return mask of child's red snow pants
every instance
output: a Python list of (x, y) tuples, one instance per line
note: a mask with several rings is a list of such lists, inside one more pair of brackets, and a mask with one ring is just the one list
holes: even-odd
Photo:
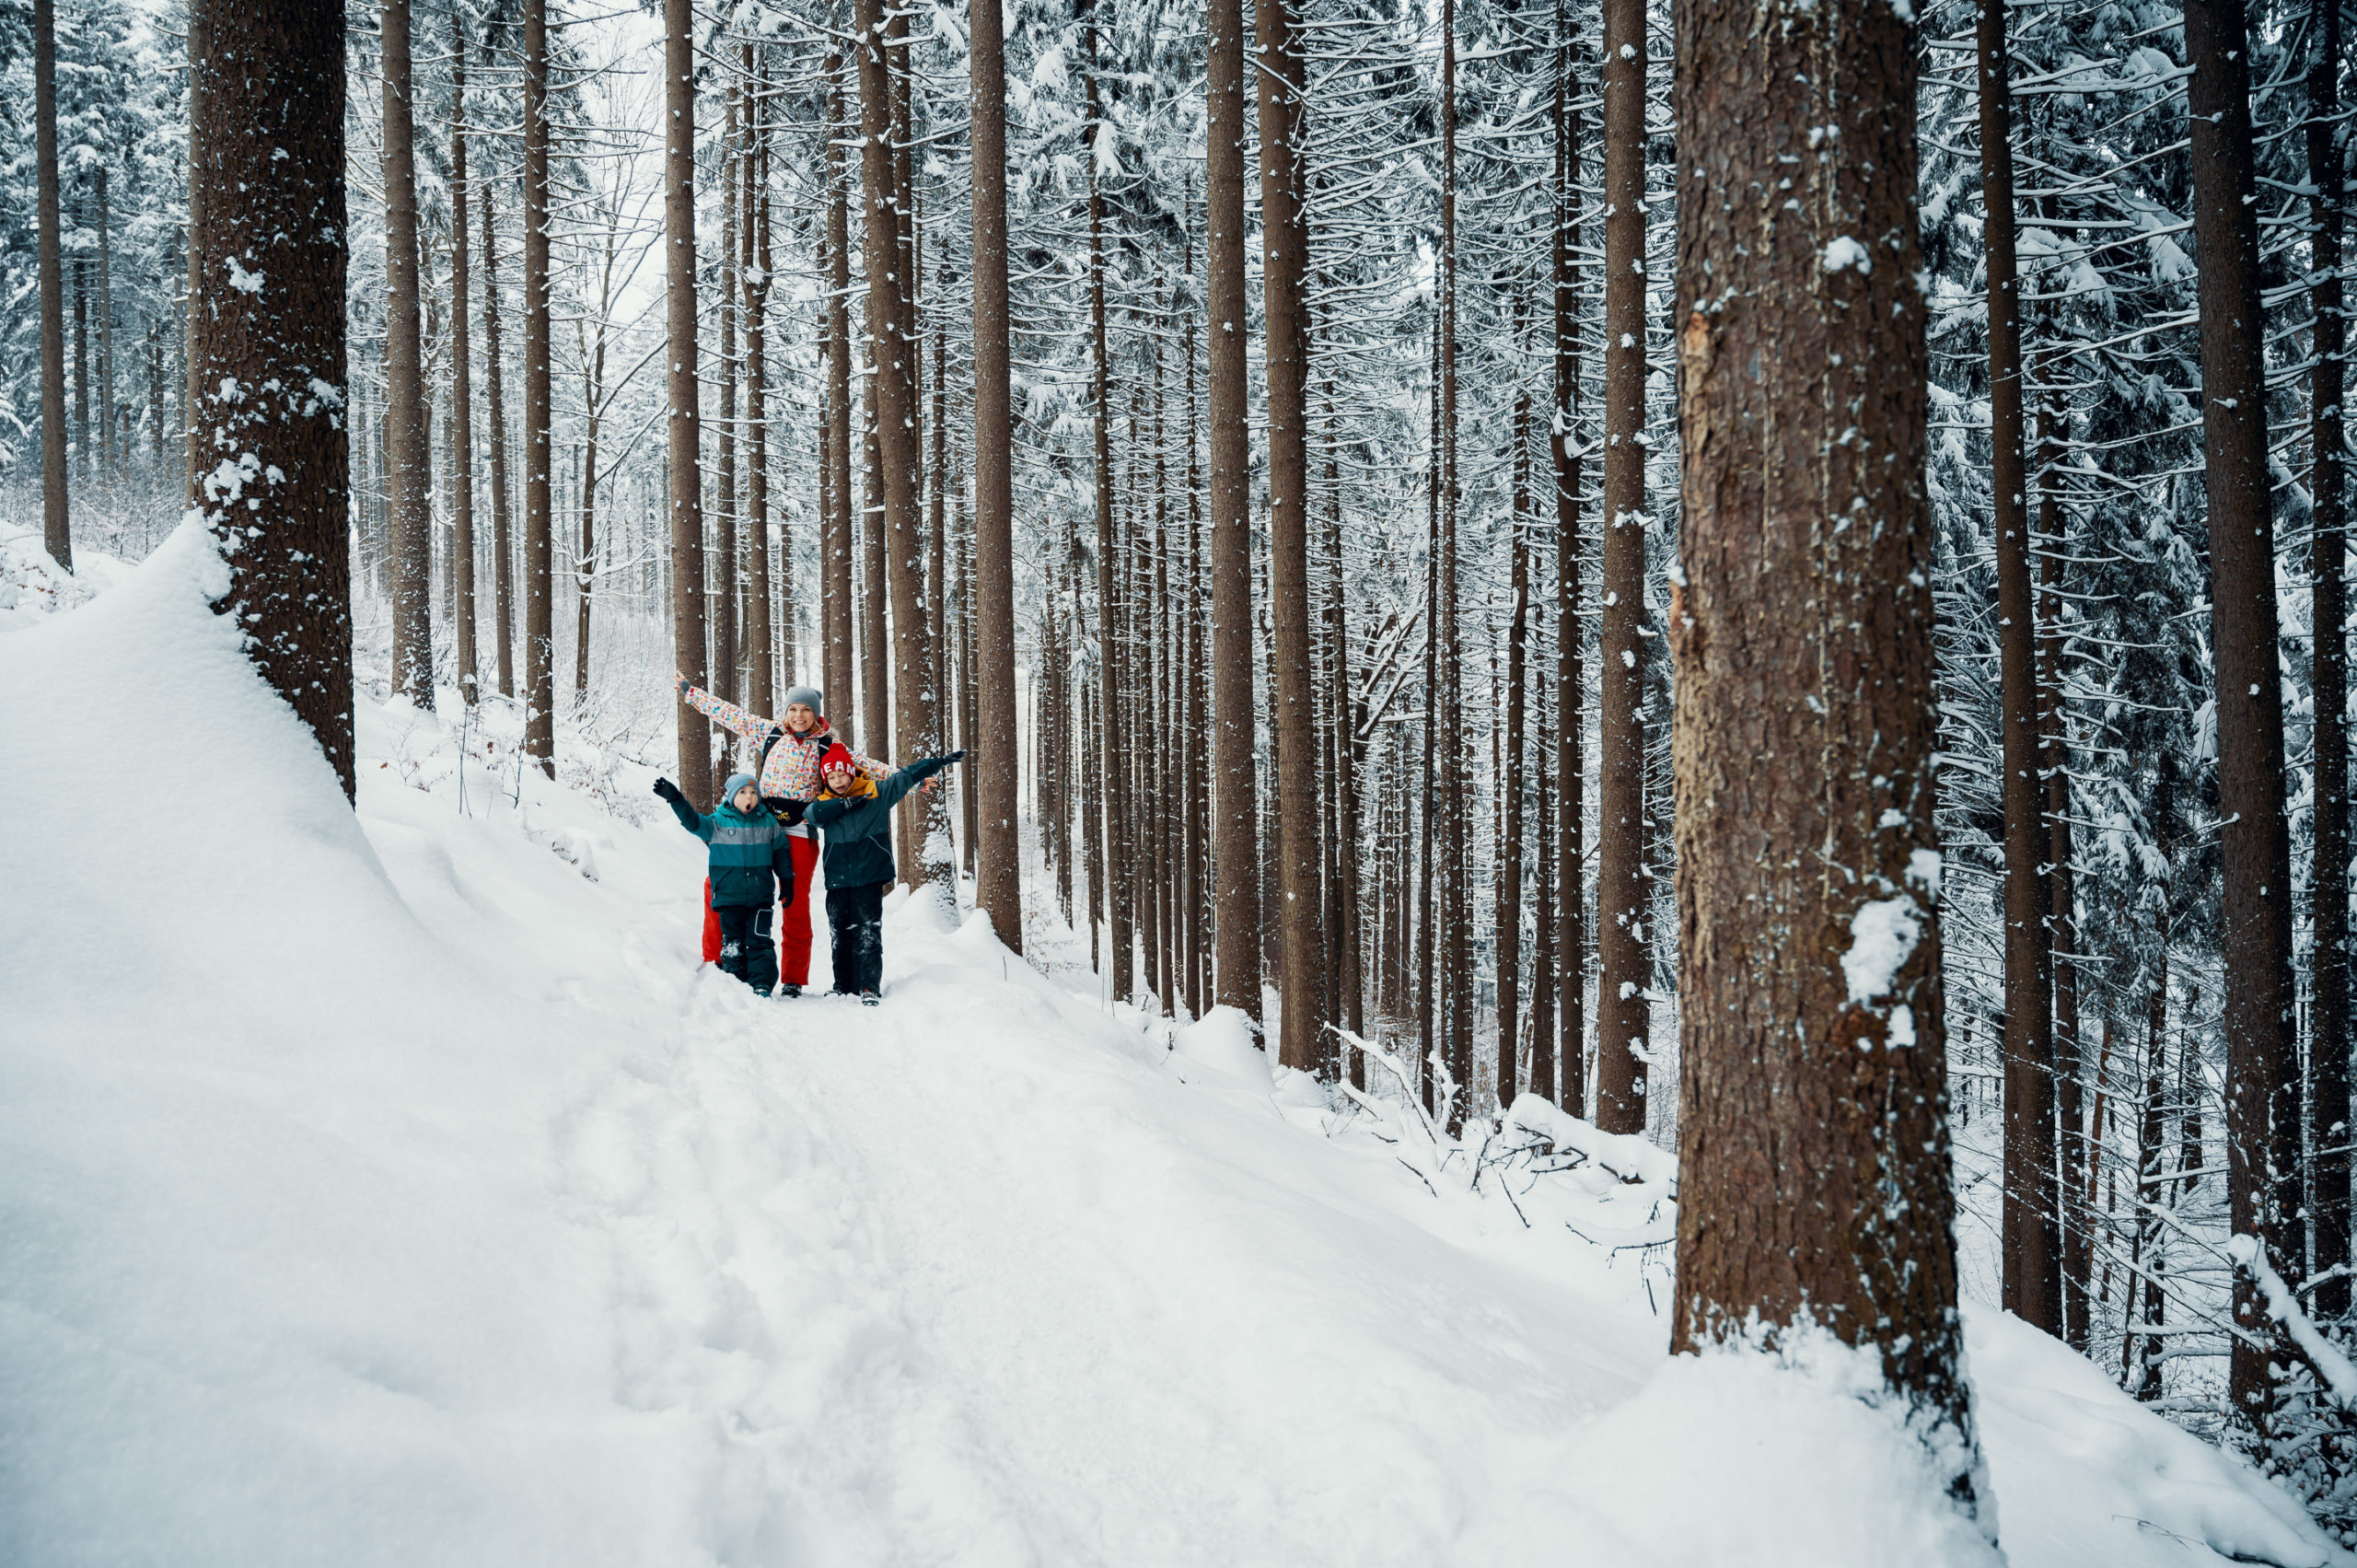
[[(796, 885), (793, 900), (784, 908), (778, 926), (779, 948), (779, 977), (782, 983), (801, 986), (807, 985), (812, 937), (810, 909), (814, 874), (819, 859), (819, 845), (817, 838), (795, 835), (788, 841)], [(704, 918), (702, 949), (704, 962), (717, 963), (723, 947), (719, 920), (711, 904), (711, 884), (708, 877), (703, 886)]]

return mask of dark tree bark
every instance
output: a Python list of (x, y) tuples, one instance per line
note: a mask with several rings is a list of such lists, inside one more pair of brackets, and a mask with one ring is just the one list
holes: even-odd
[[(870, 518), (870, 673), (880, 676), (884, 656), (881, 600), (889, 592), (893, 743), (900, 759), (912, 761), (924, 753), (935, 732), (935, 697), (926, 671), (930, 664), (929, 634), (923, 598), (918, 489), (919, 450), (913, 369), (918, 349), (908, 330), (911, 313), (906, 297), (909, 260), (900, 242), (905, 194), (900, 184), (883, 0), (858, 0), (863, 193), (870, 386), (882, 517)], [(915, 855), (901, 859), (902, 881), (913, 886), (924, 876)], [(871, 749), (882, 742), (884, 714), (873, 714), (867, 743)]]
[(1978, 61), (1991, 380), (1992, 527), (1996, 541), (2004, 829), (2004, 1170), (2002, 1206), (2002, 1293), (2004, 1308), (2049, 1333), (2061, 1332), (2053, 1132), (2055, 1058), (2050, 1029), (2052, 968), (2044, 809), (2025, 430), (2022, 335), (2015, 233), (2009, 77), (2003, 0), (1980, 0)]
[(1215, 967), (1214, 1003), (1239, 1008), (1257, 1021), (1260, 1014), (1260, 873), (1254, 750), (1250, 466), (1247, 423), (1244, 196), (1244, 39), (1240, 0), (1208, 0), (1206, 79), (1209, 138), (1206, 154), (1207, 312), (1211, 527), (1208, 563), (1212, 595), (1208, 752), (1213, 833)]
[(1286, 0), (1257, 0), (1258, 84), (1270, 476), (1271, 677), (1279, 727), (1277, 807), (1285, 826), (1278, 867), (1283, 930), (1280, 1062), (1300, 1071), (1325, 1071), (1324, 1018), (1318, 1005), (1328, 981), (1320, 866), (1317, 714), (1312, 671), (1308, 579), (1306, 387), (1308, 335), (1304, 296), (1308, 245), (1300, 141), (1306, 65)]
[[(2223, 1031), (2228, 1043), (2225, 1091), (2230, 1221), (2234, 1234), (2258, 1237), (2279, 1270), (2284, 1269), (2296, 1200), (2299, 1091), (2293, 1067), (2289, 842), (2284, 809), (2283, 738), (2266, 438), (2257, 225), (2246, 18), (2242, 0), (2189, 0), (2184, 11), (2200, 308), (2203, 424), (2211, 546), (2222, 885), (2220, 954), (2225, 984)], [(2263, 1429), (2270, 1397), (2269, 1318), (2256, 1287), (2237, 1272), (2229, 1396), (2241, 1418)]]
[(453, 35), (452, 75), (453, 88), (450, 192), (452, 233), (451, 238), (452, 397), (450, 451), (454, 486), (454, 615), (459, 690), (465, 703), (475, 703), (479, 688), (472, 432), (468, 141), (465, 88), (466, 41), (462, 9), (454, 6), (451, 14)]
[[(35, 0), (34, 14), (40, 281), (44, 549), (62, 569), (73, 570), (68, 506), (67, 432), (64, 407), (64, 307), (55, 70), (55, 0)], [(196, 248), (192, 238), (192, 315), (197, 308)], [(208, 7), (208, 0), (192, 0), (192, 41), (195, 37), (196, 15)], [(192, 437), (191, 468), (194, 470), (196, 445)], [(216, 281), (206, 277), (202, 284), (209, 289)], [(196, 55), (192, 42), (192, 72)]]
[(1102, 831), (1104, 876), (1101, 892), (1092, 871), (1092, 900), (1104, 908), (1109, 958), (1104, 974), (1115, 1000), (1130, 1001), (1134, 991), (1132, 912), (1127, 822), (1130, 803), (1125, 773), (1132, 755), (1125, 730), (1124, 651), (1119, 627), (1111, 427), (1111, 390), (1105, 284), (1104, 206), (1095, 153), (1096, 138), (1104, 125), (1098, 79), (1099, 29), (1094, 0), (1081, 0), (1079, 11), (1086, 40), (1086, 119), (1081, 132), (1081, 155), (1087, 164), (1089, 244), (1088, 253), (1097, 657), (1105, 700), (1100, 707), (1099, 798), (1104, 813), (1087, 818), (1092, 837)]
[[(1682, 931), (1680, 1192), (1673, 1350), (1810, 1323), (1878, 1354), (1892, 1392), (1911, 1409), (1959, 1509), (1978, 1513), (1953, 1243), (1937, 889), (1931, 519), (1924, 487), (1927, 357), (1917, 234), (1916, 43), (1910, 24), (1879, 0), (1833, 0), (1765, 28), (1732, 0), (1680, 0), (1676, 8), (1681, 390), (1684, 576), (1668, 614), (1680, 693), (1676, 715), (1678, 889)], [(1792, 206), (1754, 196), (1790, 179)]]
[[(1521, 929), (1525, 835), (1524, 809), (1528, 774), (1525, 754), (1530, 580), (1529, 535), (1532, 528), (1529, 455), (1531, 399), (1527, 388), (1516, 396), (1512, 426), (1515, 445), (1512, 465), (1513, 519), (1510, 544), (1510, 611), (1501, 760), (1495, 774), (1504, 798), (1498, 862), (1496, 912), (1498, 1039), (1495, 1066), (1496, 1098), (1502, 1105), (1511, 1106), (1517, 1089), (1521, 1024)], [(1523, 338), (1518, 308), (1515, 337)]]
[[(503, 698), (515, 697), (514, 661), (515, 631), (514, 558), (507, 429), (504, 392), (504, 361), (493, 190), (487, 178), (482, 189), (483, 234), (486, 423), (488, 430), (493, 530), (493, 620), (496, 643), (497, 690)], [(484, 44), (486, 61), (493, 57), (488, 37)]]
[(430, 621), (430, 534), (426, 505), (427, 470), (425, 412), (420, 336), (421, 298), (412, 94), (410, 0), (383, 0), (378, 21), (382, 52), (382, 174), (385, 187), (386, 275), (385, 308), (387, 397), (385, 414), (391, 539), (392, 682), (394, 691), (428, 708), (434, 701)]
[(1005, 186), (1005, 123), (1003, 16), (987, 6), (974, 8), (970, 20), (974, 401), (974, 633), (977, 737), (969, 766), (978, 798), (977, 905), (989, 915), (998, 938), (1014, 952), (1023, 951), (1018, 821), (1011, 465), (1010, 347)]
[(737, 300), (742, 279), (739, 264), (740, 226), (737, 200), (742, 154), (739, 139), (740, 88), (733, 80), (726, 95), (719, 162), (722, 233), (715, 284), (718, 332), (718, 396), (712, 549), (709, 560), (711, 584), (710, 625), (712, 646), (711, 691), (729, 701), (742, 700), (742, 635), (739, 625), (740, 578), (737, 471)]
[[(204, 454), (197, 419), (202, 399), (193, 348), (197, 314), (204, 290), (203, 258), (195, 241), (203, 225), (202, 185), (192, 174), (189, 183), (184, 242), (187, 294), (182, 315), (182, 430), (185, 470), (192, 482)], [(62, 357), (53, 377), (48, 360), (49, 345), (61, 342), (62, 301), (52, 305), (47, 278), (55, 271), (53, 254), (43, 265), (43, 350), (44, 497), (64, 494)], [(203, 103), (203, 62), (208, 48), (210, 0), (188, 0), (186, 46), (188, 63), (189, 166), (192, 171), (202, 156), (201, 136), (208, 117)], [(47, 52), (52, 71), (47, 123), (51, 139), (41, 166), (51, 181), (50, 202), (41, 220), (44, 235), (56, 233), (53, 64), (53, 41)], [(59, 534), (52, 537), (51, 549), (62, 536), (65, 513), (61, 500), (56, 514)], [(53, 12), (54, 0), (38, 0), (36, 18)], [(58, 479), (51, 484), (47, 466), (51, 452), (56, 453)], [(36, 68), (38, 99), (41, 52), (37, 49)], [(55, 421), (51, 421), (51, 396), (56, 398)]]
[[(674, 651), (680, 678), (699, 686), (705, 680), (705, 645), (697, 349), (694, 208), (694, 49), (691, 0), (665, 0), (666, 154), (665, 182), (668, 469)], [(712, 799), (711, 754), (703, 716), (681, 700), (676, 703), (680, 787), (693, 802)]]
[[(745, 343), (748, 578), (746, 650), (749, 676), (748, 703), (753, 711), (766, 715), (775, 712), (777, 646), (773, 637), (768, 435), (766, 306), (770, 285), (771, 247), (768, 156), (766, 52), (748, 43), (741, 48), (742, 73), (753, 88), (747, 100), (744, 147), (740, 154), (740, 272)], [(790, 551), (781, 555), (781, 576), (790, 574)], [(783, 628), (790, 644), (791, 621)]]
[(1640, 1132), (1645, 1126), (1652, 959), (1645, 931), (1651, 884), (1645, 875), (1645, 736), (1642, 714), (1645, 676), (1644, 447), (1645, 309), (1646, 17), (1643, 0), (1603, 0), (1602, 118), (1605, 219), (1602, 608), (1599, 638), (1600, 703), (1597, 947), (1600, 959), (1596, 1119), (1609, 1132)]
[(525, 425), (524, 631), (527, 682), (524, 751), (553, 776), (552, 505), (551, 261), (546, 0), (523, 0), (523, 130), (525, 347)]
[[(1454, 0), (1443, 0), (1442, 139), (1442, 239), (1440, 261), (1440, 530), (1437, 604), (1433, 621), (1441, 685), (1433, 734), (1451, 735), (1462, 715), (1458, 613), (1457, 523), (1461, 489), (1458, 461), (1457, 249), (1457, 95)], [(1469, 823), (1464, 793), (1450, 778), (1436, 779), (1443, 832), (1441, 889), (1436, 908), (1448, 913), (1438, 924), (1442, 987), (1441, 1041), (1456, 1089), (1449, 1114), (1449, 1131), (1461, 1132), (1473, 1090), (1473, 997), (1468, 865)]]
[(1586, 923), (1585, 895), (1585, 628), (1581, 609), (1585, 539), (1580, 519), (1581, 459), (1578, 455), (1580, 357), (1577, 286), (1573, 252), (1586, 218), (1579, 178), (1586, 127), (1575, 107), (1572, 34), (1558, 0), (1556, 101), (1558, 137), (1553, 257), (1554, 410), (1553, 459), (1557, 562), (1556, 778), (1556, 877), (1560, 923), (1554, 987), (1562, 1078), (1560, 1104), (1574, 1116), (1585, 1112), (1585, 1035)]
[(850, 288), (846, 177), (839, 139), (847, 123), (844, 64), (839, 54), (830, 52), (822, 68), (829, 105), (825, 165), (828, 196), (826, 240), (829, 289), (827, 304), (827, 424), (825, 460), (832, 505), (822, 521), (821, 587), (825, 628), (822, 665), (825, 691), (830, 703), (847, 716), (853, 710), (853, 518), (851, 464), (852, 378), (848, 296)]
[(238, 624), (259, 670), (312, 731), (348, 798), (354, 791), (347, 495), (345, 297), (347, 229), (344, 174), (345, 29), (343, 10), (290, 0), (248, 0), (242, 5), (212, 4), (196, 99), (203, 113), (191, 174), (203, 222), (192, 238), (204, 285), (191, 334), (205, 466), (191, 498), (220, 541), (229, 570), (229, 589), (215, 606)]
[(117, 447), (113, 338), (114, 297), (111, 287), (111, 229), (108, 168), (101, 160), (91, 172), (96, 211), (97, 255), (97, 316), (99, 340), (97, 392), (99, 431), (99, 469), (110, 478), (119, 474), (122, 459)]
[[(2342, 30), (2339, 4), (2311, 0), (2310, 19), (2315, 52), (2309, 74), (2306, 147), (2311, 200), (2311, 302), (2315, 319), (2311, 386), (2312, 592), (2315, 814), (2310, 897), (2314, 930), (2312, 960), (2311, 1144), (2316, 1150), (2312, 1207), (2317, 1240), (2311, 1276), (2325, 1276), (2351, 1260), (2349, 914), (2349, 761), (2345, 568), (2346, 511), (2343, 463), (2346, 326), (2340, 280), (2344, 154), (2336, 142)], [(2351, 1291), (2345, 1273), (2320, 1285), (2314, 1304), (2321, 1318), (2339, 1319), (2350, 1311)]]

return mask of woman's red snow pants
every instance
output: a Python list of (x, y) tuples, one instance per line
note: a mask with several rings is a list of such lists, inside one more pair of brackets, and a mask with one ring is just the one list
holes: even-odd
[[(819, 845), (817, 838), (796, 835), (790, 838), (792, 863), (796, 883), (795, 899), (784, 908), (778, 926), (780, 950), (779, 975), (781, 983), (800, 986), (807, 985), (812, 937), (810, 909), (814, 874), (819, 859)], [(702, 937), (702, 958), (709, 963), (718, 962), (723, 941), (718, 918), (711, 905), (711, 885), (708, 877), (703, 886), (704, 919)]]

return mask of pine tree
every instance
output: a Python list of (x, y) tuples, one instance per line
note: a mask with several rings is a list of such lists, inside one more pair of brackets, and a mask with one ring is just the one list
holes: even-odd
[[(665, 0), (664, 68), (666, 116), (665, 186), (668, 395), (668, 432), (673, 638), (679, 676), (700, 685), (705, 677), (705, 648), (695, 267), (693, 38), (691, 0)], [(682, 700), (676, 704), (680, 788), (694, 802), (712, 796), (711, 754), (702, 716)]]
[(201, 1), (208, 14), (192, 175), (204, 225), (191, 238), (204, 285), (190, 342), (196, 382), (205, 392), (196, 412), (206, 465), (190, 498), (222, 544), (230, 583), (217, 608), (237, 624), (261, 673), (311, 730), (348, 798), (354, 793), (349, 557), (345, 545), (349, 446), (346, 427), (344, 105), (344, 14), (296, 0)]

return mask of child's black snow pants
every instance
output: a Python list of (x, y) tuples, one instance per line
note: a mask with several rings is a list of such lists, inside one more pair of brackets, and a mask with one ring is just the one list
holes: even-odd
[(772, 905), (716, 907), (714, 911), (721, 931), (720, 969), (752, 986), (761, 995), (770, 995), (778, 980), (777, 953)]
[(827, 897), (835, 989), (839, 993), (879, 993), (882, 961), (881, 911), (883, 896), (890, 882), (861, 887), (830, 889)]

